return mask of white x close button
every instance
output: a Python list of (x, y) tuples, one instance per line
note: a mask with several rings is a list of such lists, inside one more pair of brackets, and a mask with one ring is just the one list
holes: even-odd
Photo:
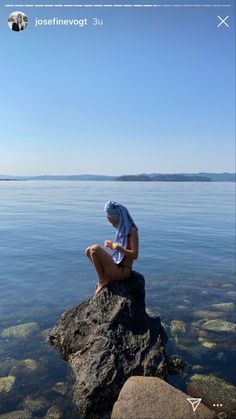
[(220, 21), (220, 23), (216, 26), (220, 27), (222, 25), (226, 25), (224, 26), (229, 27), (229, 24), (225, 21), (230, 17), (228, 16), (227, 16), (223, 18), (219, 16), (217, 16)]

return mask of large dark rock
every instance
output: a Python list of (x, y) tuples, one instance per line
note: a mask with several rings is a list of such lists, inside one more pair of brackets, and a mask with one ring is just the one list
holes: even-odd
[(145, 376), (156, 376), (165, 379), (167, 372), (167, 364), (165, 352), (165, 346), (167, 338), (159, 318), (149, 317), (145, 310), (145, 281), (143, 276), (133, 271), (131, 275), (127, 280), (113, 282), (106, 286), (95, 296), (70, 310), (62, 315), (60, 320), (48, 336), (49, 342), (60, 352), (62, 356), (70, 365), (75, 373), (76, 379), (74, 387), (74, 401), (77, 406), (82, 417), (90, 418), (105, 417), (112, 409), (122, 387), (127, 378), (134, 375)]

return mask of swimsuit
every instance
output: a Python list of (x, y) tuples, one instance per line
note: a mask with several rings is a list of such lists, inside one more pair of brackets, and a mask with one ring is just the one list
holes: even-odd
[(124, 268), (127, 267), (130, 271), (131, 274), (132, 268), (130, 266), (126, 265), (121, 262), (118, 264), (117, 263), (118, 268), (121, 268), (122, 270), (122, 274), (124, 272)]

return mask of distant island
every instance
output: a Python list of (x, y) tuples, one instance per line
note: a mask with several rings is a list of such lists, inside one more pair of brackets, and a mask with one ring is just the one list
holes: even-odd
[(120, 176), (115, 179), (117, 181), (158, 181), (171, 182), (211, 182), (212, 180), (210, 177), (194, 175), (169, 174), (160, 174), (152, 177), (147, 175), (136, 175), (138, 176), (130, 175), (126, 175)]
[(151, 181), (153, 180), (150, 176), (143, 174), (139, 175), (123, 175), (115, 178), (114, 180), (117, 181)]
[(19, 179), (11, 178), (0, 178), (0, 181), (16, 181)]
[(23, 180), (33, 180), (60, 181), (64, 180), (73, 181), (120, 181), (143, 182), (212, 182), (236, 182), (236, 173), (232, 173), (226, 172), (220, 173), (200, 172), (198, 173), (152, 173), (132, 174), (117, 176), (101, 175), (91, 174), (69, 175), (50, 175), (28, 176), (20, 176), (0, 175), (0, 180), (4, 181)]

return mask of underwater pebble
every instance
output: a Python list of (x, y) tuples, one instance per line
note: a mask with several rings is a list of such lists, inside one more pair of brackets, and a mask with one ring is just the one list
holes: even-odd
[(178, 305), (177, 304), (176, 309), (181, 310), (188, 310), (189, 308), (189, 307), (182, 305)]
[(170, 355), (168, 358), (168, 363), (167, 361), (168, 367), (168, 373), (171, 374), (179, 374), (183, 372), (187, 364), (183, 357), (182, 357), (179, 355)]
[(185, 333), (186, 331), (185, 323), (182, 321), (178, 320), (174, 320), (170, 322), (170, 327), (172, 335), (174, 335), (180, 333)]
[(11, 368), (10, 373), (15, 376), (32, 373), (34, 373), (39, 369), (38, 365), (36, 361), (32, 359), (26, 359), (24, 360), (16, 361), (16, 364)]
[(0, 377), (0, 394), (3, 393), (7, 393), (11, 391), (15, 381), (15, 377), (13, 376), (9, 375), (5, 377)]
[(236, 324), (218, 319), (214, 320), (210, 320), (206, 322), (202, 325), (202, 328), (206, 330), (218, 332), (236, 332)]
[(31, 419), (32, 417), (31, 413), (27, 411), (23, 410), (15, 410), (17, 411), (13, 411), (3, 414), (0, 415), (0, 419)]
[(68, 391), (68, 384), (64, 382), (57, 382), (52, 389), (56, 392), (63, 395)]
[(201, 342), (204, 347), (210, 349), (212, 349), (216, 347), (217, 346), (216, 343), (209, 341), (204, 340), (204, 341)]
[(20, 360), (19, 364), (26, 367), (28, 369), (33, 371), (37, 369), (38, 367), (37, 362), (35, 360), (31, 359), (26, 359), (21, 361)]
[(53, 406), (49, 408), (46, 414), (45, 419), (61, 419), (63, 418), (63, 414), (58, 407), (54, 406)]
[(31, 412), (38, 412), (48, 407), (48, 401), (43, 397), (35, 397), (27, 396), (23, 401), (21, 405), (22, 405), (23, 409), (27, 410)]
[(34, 322), (30, 322), (28, 323), (12, 326), (3, 330), (1, 334), (2, 337), (10, 337), (21, 338), (26, 337), (34, 333), (39, 331), (39, 326)]
[[(219, 318), (218, 317), (222, 314), (218, 312), (208, 311), (196, 310), (198, 311), (194, 311), (192, 314), (194, 318), (198, 318), (207, 320)], [(223, 312), (222, 315), (224, 314)]]
[[(207, 406), (212, 408), (212, 403), (221, 403), (223, 406), (218, 411), (234, 412), (236, 408), (236, 387), (217, 377), (211, 374), (207, 375), (195, 374), (190, 379), (190, 381), (187, 386), (187, 393), (191, 395), (198, 394), (197, 398), (198, 397), (204, 398), (204, 404)], [(232, 415), (230, 418), (236, 417)]]
[(223, 303), (213, 304), (210, 306), (213, 307), (215, 309), (230, 311), (235, 309), (235, 304), (231, 302), (227, 303)]
[(203, 366), (199, 364), (195, 364), (197, 365), (192, 365), (191, 369), (192, 367), (192, 370), (196, 371), (194, 370), (199, 370), (203, 368)]

